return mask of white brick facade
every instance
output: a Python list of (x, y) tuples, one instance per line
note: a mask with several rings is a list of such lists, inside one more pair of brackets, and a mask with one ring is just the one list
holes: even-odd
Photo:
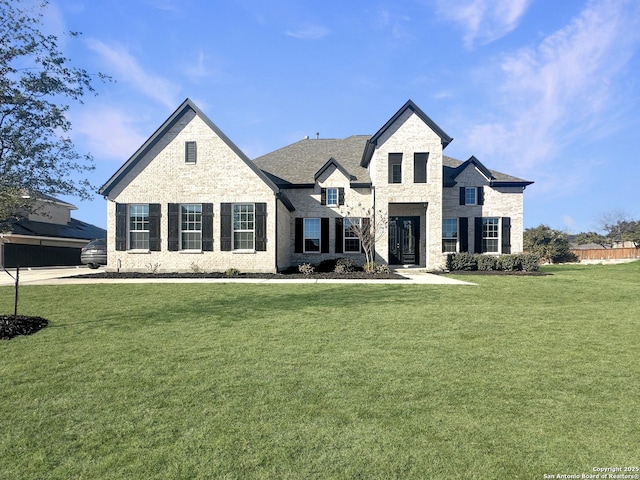
[[(510, 250), (514, 253), (522, 250), (523, 192), (526, 181), (503, 175), (497, 179), (476, 160), (445, 166), (443, 148), (452, 140), (410, 101), (373, 137), (353, 137), (343, 140), (351, 146), (334, 160), (330, 149), (342, 145), (339, 140), (324, 143), (307, 140), (282, 149), (252, 162), (188, 99), (100, 190), (107, 199), (108, 227), (108, 271), (224, 271), (231, 268), (249, 272), (274, 272), (303, 263), (319, 264), (323, 260), (348, 257), (363, 265), (365, 258), (361, 252), (345, 253), (344, 231), (341, 226), (347, 216), (372, 216), (371, 221), (383, 226), (391, 219), (397, 219), (397, 224), (410, 220), (415, 228), (415, 256), (397, 257), (387, 234), (377, 240), (375, 260), (383, 263), (406, 260), (430, 269), (443, 268), (446, 256), (442, 251), (442, 218), (466, 218), (469, 249), (474, 245), (474, 219), (478, 217), (497, 217), (511, 223)], [(175, 224), (170, 209), (174, 204), (200, 204), (212, 210), (213, 218), (205, 241), (202, 227), (203, 249), (183, 250), (175, 247)], [(256, 213), (253, 233), (255, 237), (254, 249), (229, 248), (230, 215), (222, 209), (228, 204), (253, 204), (266, 212), (261, 224)], [(132, 250), (127, 239), (130, 232), (129, 217), (124, 222), (123, 213), (130, 205), (150, 205), (159, 210), (149, 234), (153, 238), (148, 249)], [(321, 219), (321, 252), (307, 252), (302, 242), (303, 219)], [(460, 187), (483, 187), (484, 201), (483, 205), (460, 205)], [(426, 178), (414, 178), (414, 157), (424, 159), (427, 154)], [(400, 153), (402, 157), (398, 179), (390, 180), (390, 155), (397, 160)], [(341, 191), (340, 205), (326, 205), (326, 189)], [(187, 142), (196, 142), (196, 162), (188, 162), (185, 154)], [(283, 161), (277, 174), (269, 168)], [(356, 147), (361, 138), (364, 151)], [(295, 181), (282, 180), (290, 174)]]

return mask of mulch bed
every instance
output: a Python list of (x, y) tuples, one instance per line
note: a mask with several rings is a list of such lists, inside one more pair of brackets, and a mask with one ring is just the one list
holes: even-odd
[(19, 315), (15, 317), (12, 315), (0, 315), (0, 340), (8, 340), (19, 335), (30, 335), (40, 330), (49, 324), (49, 320), (35, 316), (27, 316)]
[(157, 273), (135, 272), (103, 272), (92, 274), (88, 274), (77, 276), (77, 278), (116, 279), (154, 279), (161, 278), (170, 279), (174, 278), (178, 279), (182, 278), (211, 279), (223, 278), (228, 279), (324, 279), (381, 279), (407, 280), (406, 277), (392, 273), (380, 273), (372, 274), (361, 271), (355, 271), (346, 273), (324, 272), (315, 272), (308, 275), (297, 273), (280, 273), (276, 274), (266, 273), (239, 273), (238, 275), (230, 276), (222, 272), (190, 273)]

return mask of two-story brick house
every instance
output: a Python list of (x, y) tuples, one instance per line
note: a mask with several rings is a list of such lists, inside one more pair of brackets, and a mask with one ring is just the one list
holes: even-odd
[[(376, 260), (394, 265), (417, 265), (432, 269), (442, 268), (447, 251), (472, 251), (496, 254), (522, 251), (523, 191), (531, 182), (489, 170), (475, 156), (463, 162), (442, 155), (443, 149), (453, 140), (410, 100), (374, 135), (335, 139), (305, 139), (251, 161), (194, 103), (187, 99), (117, 172), (99, 189), (108, 201), (108, 270), (219, 271), (234, 268), (244, 271), (274, 272), (306, 262), (316, 264), (325, 259), (348, 256), (363, 264), (361, 241), (353, 234), (352, 225), (384, 225), (387, 233), (375, 243)], [(357, 211), (373, 213), (372, 218), (352, 215)]]

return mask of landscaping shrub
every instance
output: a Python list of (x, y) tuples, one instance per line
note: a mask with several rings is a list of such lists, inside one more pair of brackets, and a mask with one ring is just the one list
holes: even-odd
[(390, 273), (390, 269), (388, 265), (386, 264), (380, 264), (382, 265), (377, 265), (375, 272), (377, 274), (388, 274)]
[(497, 258), (492, 255), (477, 255), (477, 266), (478, 270), (485, 271), (489, 271), (496, 270), (497, 264)]
[(500, 270), (509, 272), (514, 271), (520, 270), (520, 263), (516, 255), (503, 255), (497, 258), (497, 269)]
[(355, 271), (356, 267), (356, 263), (353, 259), (349, 258), (340, 258), (336, 260), (336, 265), (334, 271), (337, 273), (347, 273)]
[(225, 273), (228, 277), (232, 277), (237, 276), (240, 274), (239, 270), (236, 269), (232, 267), (231, 267), (227, 269)]
[(457, 253), (451, 253), (447, 255), (447, 259), (446, 264), (447, 269), (451, 271), (460, 271), (477, 270), (477, 260), (476, 255), (466, 252), (461, 252)]
[(538, 255), (534, 253), (521, 254), (521, 260), (522, 270), (528, 272), (535, 272), (539, 271), (539, 260), (540, 260)]
[(316, 271), (319, 272), (325, 273), (334, 272), (336, 267), (336, 264), (338, 260), (337, 258), (332, 258), (334, 259), (326, 259), (321, 261), (316, 268)]
[(298, 266), (298, 268), (299, 272), (305, 275), (311, 275), (315, 270), (314, 266), (308, 263), (303, 263)]

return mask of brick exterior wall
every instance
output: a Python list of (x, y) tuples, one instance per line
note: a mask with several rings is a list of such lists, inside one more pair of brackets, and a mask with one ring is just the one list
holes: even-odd
[[(442, 185), (443, 181), (442, 158), (442, 146), (440, 137), (434, 132), (411, 110), (406, 110), (390, 128), (381, 137), (370, 164), (370, 174), (375, 187), (375, 209), (381, 212), (378, 222), (384, 222), (389, 216), (420, 215), (420, 264), (430, 269), (438, 269), (445, 265), (441, 251), (442, 221)], [(398, 184), (389, 184), (388, 179), (388, 157), (390, 153), (402, 153), (402, 182)], [(427, 183), (414, 183), (414, 153), (428, 153), (427, 174)], [(377, 256), (379, 261), (388, 262), (388, 240), (386, 236), (377, 243)]]
[[(192, 271), (196, 269), (204, 271), (224, 271), (229, 268), (235, 268), (241, 271), (276, 272), (276, 200), (274, 192), (199, 116), (189, 110), (113, 189), (110, 193), (107, 204), (108, 240), (108, 261), (107, 270), (134, 271)], [(220, 206), (222, 202), (235, 203), (265, 202), (267, 206), (267, 250), (263, 252), (234, 252), (220, 251)], [(192, 253), (168, 251), (167, 235), (168, 229), (168, 203), (213, 203), (213, 252)], [(159, 203), (161, 207), (160, 225), (161, 239), (161, 251), (140, 253), (115, 250), (115, 203)], [(197, 161), (194, 165), (185, 163), (185, 141), (197, 141)]]

